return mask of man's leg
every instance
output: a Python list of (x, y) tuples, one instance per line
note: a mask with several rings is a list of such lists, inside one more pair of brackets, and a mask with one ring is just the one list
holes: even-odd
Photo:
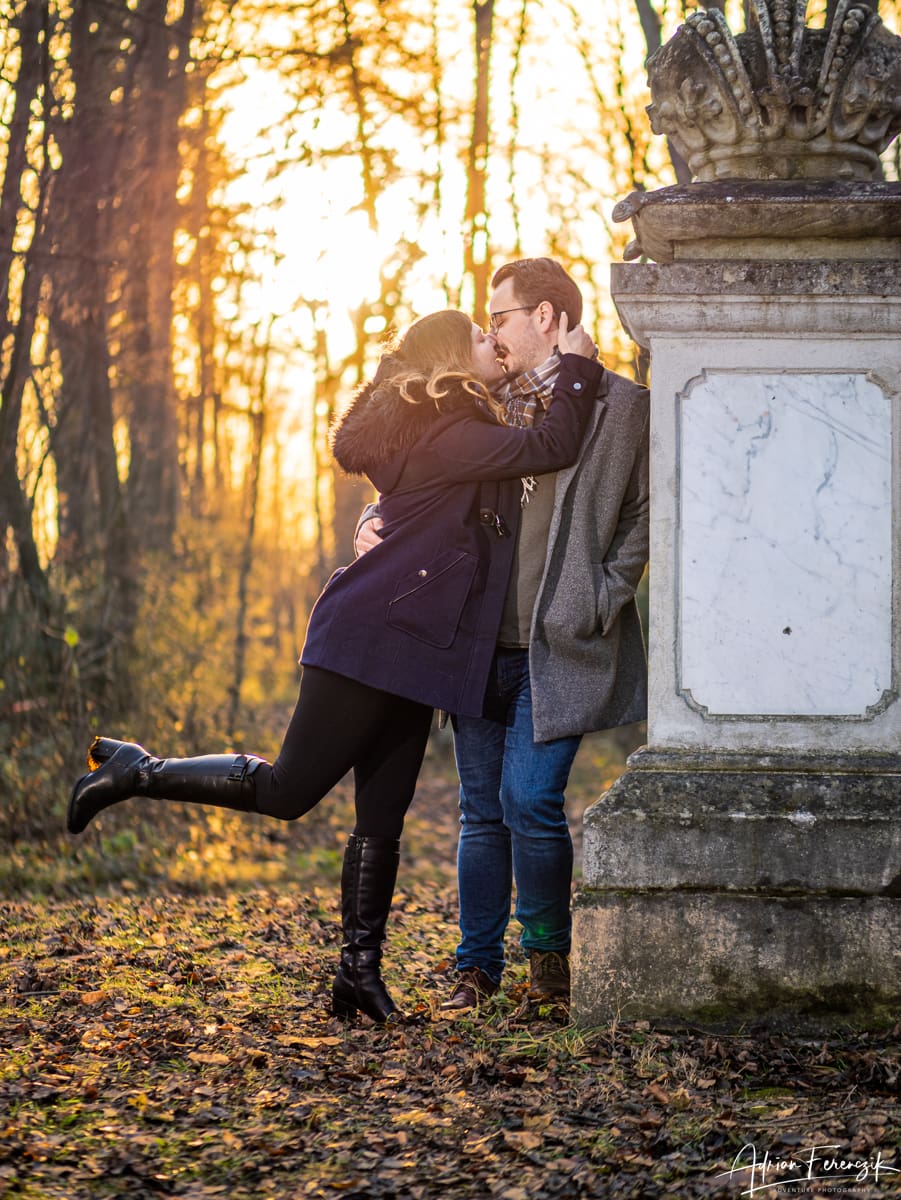
[(516, 916), (522, 927), (521, 944), (530, 957), (533, 992), (542, 999), (546, 991), (564, 992), (567, 979), (571, 932), (570, 896), (573, 858), (573, 849), (565, 812), (565, 787), (582, 738), (576, 736), (535, 743), (533, 730), (532, 708), (527, 655), (523, 652), (519, 659), (509, 658), (507, 687), (511, 692), (501, 786), (501, 803), (504, 821), (511, 834), (513, 872), (516, 885)]

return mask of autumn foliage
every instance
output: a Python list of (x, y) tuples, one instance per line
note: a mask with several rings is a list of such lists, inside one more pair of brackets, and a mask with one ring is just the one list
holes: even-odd
[[(901, 1026), (881, 1031), (664, 1028), (626, 1021), (584, 1031), (526, 1002), (526, 967), (511, 930), (506, 987), (480, 1018), (438, 1019), (456, 939), (454, 869), (455, 787), (434, 759), (408, 819), (397, 900), (389, 929), (386, 978), (414, 1022), (389, 1033), (367, 1022), (348, 1028), (331, 1018), (326, 999), (340, 940), (336, 878), (342, 834), (350, 818), (348, 793), (342, 788), (327, 810), (266, 842), (250, 818), (231, 817), (230, 853), (217, 857), (212, 830), (196, 840), (193, 864), (183, 854), (156, 862), (157, 884), (139, 876), (104, 890), (81, 884), (77, 895), (64, 895), (68, 866), (51, 901), (0, 899), (0, 1019), (5, 1047), (0, 1076), (0, 1194), (38, 1200), (119, 1200), (123, 1197), (303, 1197), (399, 1200), (702, 1197), (736, 1200), (750, 1186), (748, 1145), (781, 1161), (829, 1145), (833, 1156), (872, 1165), (852, 1195), (877, 1200), (897, 1194), (901, 1127)], [(591, 773), (599, 772), (596, 746), (577, 763), (574, 833)], [(95, 838), (108, 841), (129, 828), (119, 812)], [(798, 1166), (798, 1196), (821, 1196)], [(133, 818), (146, 854), (154, 841)]]

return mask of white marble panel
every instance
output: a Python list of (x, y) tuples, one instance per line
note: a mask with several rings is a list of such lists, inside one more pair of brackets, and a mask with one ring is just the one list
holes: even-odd
[(689, 383), (679, 398), (679, 459), (677, 685), (689, 704), (713, 716), (864, 716), (892, 686), (891, 407), (889, 397), (864, 374), (709, 370)]

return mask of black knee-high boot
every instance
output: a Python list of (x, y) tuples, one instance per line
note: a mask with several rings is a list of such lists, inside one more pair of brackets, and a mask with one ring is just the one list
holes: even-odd
[(381, 949), (393, 897), (399, 860), (399, 839), (350, 835), (345, 852), (341, 880), (343, 945), (338, 969), (333, 986), (333, 1012), (345, 1020), (354, 1018), (360, 1009), (377, 1023), (399, 1022), (404, 1019), (388, 993), (380, 974)]
[(107, 750), (115, 747), (106, 761), (92, 759), (101, 764), (78, 780), (71, 795), (67, 817), (67, 829), (73, 834), (82, 832), (99, 812), (130, 797), (144, 797), (183, 802), (192, 802), (250, 812), (257, 812), (253, 774), (263, 759), (244, 755), (212, 755), (181, 759), (159, 759), (152, 756), (141, 746), (129, 743), (111, 743), (104, 738)]

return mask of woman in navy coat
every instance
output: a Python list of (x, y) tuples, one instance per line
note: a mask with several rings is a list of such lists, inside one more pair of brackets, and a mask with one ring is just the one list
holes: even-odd
[(372, 382), (363, 388), (334, 433), (334, 454), (345, 471), (366, 474), (380, 493), (383, 543), (330, 578), (311, 615), (301, 659), (304, 669), (298, 702), (275, 763), (244, 754), (159, 759), (135, 744), (96, 739), (87, 759), (91, 770), (75, 784), (68, 810), (68, 831), (79, 834), (101, 810), (131, 797), (202, 803), (291, 820), (311, 810), (351, 768), (355, 775), (356, 824), (346, 848), (342, 876), (343, 947), (332, 994), (335, 1013), (349, 1019), (360, 1009), (377, 1022), (401, 1019), (380, 977), (381, 947), (397, 874), (400, 835), (424, 754), (434, 708), (479, 716), (511, 566), (522, 476), (560, 470), (576, 459), (601, 368), (591, 357), (595, 348), (580, 326), (569, 332), (561, 314), (562, 368), (548, 415), (535, 430), (501, 425), (488, 386), (500, 378), (493, 340), (461, 313), (448, 310), (414, 322), (394, 351), (384, 356)]

